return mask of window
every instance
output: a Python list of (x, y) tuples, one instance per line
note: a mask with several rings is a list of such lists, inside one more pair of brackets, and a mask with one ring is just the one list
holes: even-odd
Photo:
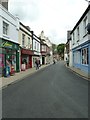
[(84, 35), (88, 34), (87, 33), (87, 27), (86, 29), (87, 25), (87, 17), (86, 17), (83, 22), (84, 30)]
[(75, 34), (73, 32), (73, 46), (75, 43)]
[(39, 51), (39, 42), (37, 45), (37, 51)]
[(8, 29), (9, 25), (7, 23), (3, 21), (3, 34), (8, 35)]
[(44, 45), (42, 45), (42, 51), (46, 51), (46, 46)]
[(79, 34), (80, 32), (79, 31), (79, 26), (77, 29), (77, 43), (79, 40), (79, 36), (80, 38)]
[(74, 63), (76, 64), (80, 64), (80, 51), (76, 51), (75, 53), (74, 51)]
[(35, 46), (34, 47), (36, 51), (36, 40), (35, 42)]
[(89, 58), (88, 48), (84, 48), (83, 50), (82, 48), (82, 64), (89, 64), (88, 58)]
[(28, 48), (30, 48), (30, 38), (28, 36)]
[(25, 36), (26, 35), (22, 34), (22, 47), (25, 47)]

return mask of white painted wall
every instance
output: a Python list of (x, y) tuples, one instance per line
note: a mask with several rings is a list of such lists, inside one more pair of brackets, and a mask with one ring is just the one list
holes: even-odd
[[(6, 39), (7, 39), (14, 42), (18, 43), (18, 37), (19, 23), (19, 19), (18, 19), (15, 17), (10, 13), (0, 4), (0, 37)], [(4, 35), (3, 32), (3, 21), (7, 23), (9, 26), (9, 31), (8, 35)]]
[[(12, 42), (19, 43), (18, 41), (18, 37), (19, 25), (19, 19), (15, 17), (9, 12), (0, 4), (0, 38), (2, 38), (6, 40), (8, 40)], [(8, 25), (8, 35), (3, 34), (3, 21), (7, 23)]]
[[(30, 45), (32, 46), (32, 37), (31, 36), (33, 35), (31, 34), (32, 33), (25, 28), (26, 28), (19, 24), (19, 27), (22, 28), (24, 31), (23, 31), (19, 29), (19, 38), (18, 39), (20, 46), (22, 47), (22, 34), (24, 34), (25, 35), (25, 48), (32, 50), (32, 48), (30, 48)], [(30, 38), (30, 45), (28, 45), (28, 36)], [(26, 31), (24, 32), (24, 31)], [(26, 32), (26, 33), (25, 32)], [(28, 33), (28, 34), (27, 34)]]
[(73, 66), (73, 62), (72, 59), (73, 61), (72, 49), (72, 41), (70, 39), (69, 44), (70, 49), (69, 56), (69, 66), (72, 67)]
[(89, 19), (90, 20), (89, 16), (90, 17), (89, 13), (90, 15), (90, 12), (87, 14), (86, 15), (77, 27), (79, 26), (79, 31), (80, 29), (79, 35), (80, 33), (79, 37), (80, 35), (79, 40), (79, 42), (76, 41), (78, 40), (77, 33), (77, 28), (73, 31), (75, 35), (75, 44), (73, 46), (73, 33), (71, 34), (72, 42), (72, 49), (83, 43), (87, 41), (89, 36), (88, 33), (85, 37), (84, 31), (85, 27), (84, 29), (84, 20), (87, 15), (87, 23), (86, 21), (87, 25), (89, 21), (90, 23)]

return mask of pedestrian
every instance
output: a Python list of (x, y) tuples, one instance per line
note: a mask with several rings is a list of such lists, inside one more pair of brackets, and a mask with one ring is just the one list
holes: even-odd
[(37, 58), (35, 62), (36, 66), (36, 70), (39, 69), (39, 60)]
[(55, 59), (53, 59), (53, 64), (55, 64)]
[(69, 60), (70, 59), (66, 58), (66, 66), (69, 66)]
[(39, 67), (41, 67), (41, 64), (39, 59)]

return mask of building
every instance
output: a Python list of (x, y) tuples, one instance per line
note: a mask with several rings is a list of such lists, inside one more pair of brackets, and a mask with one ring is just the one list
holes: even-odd
[(42, 60), (42, 64), (48, 64), (53, 62), (53, 55), (52, 48), (52, 44), (48, 37), (47, 38), (44, 34), (44, 31), (41, 31), (41, 34), (39, 36), (41, 40), (41, 48)]
[(0, 4), (5, 8), (8, 10), (8, 0), (0, 0)]
[(90, 23), (90, 3), (87, 8), (79, 20), (74, 27), (70, 34), (71, 34), (71, 38), (72, 52), (72, 61), (71, 61), (73, 65), (73, 67), (74, 67), (80, 70), (88, 76), (90, 77), (90, 25), (89, 27)]
[(32, 57), (32, 65), (34, 68), (35, 64), (35, 60), (38, 59), (39, 59), (41, 63), (41, 57), (40, 44), (40, 38), (34, 34), (33, 30), (32, 32), (33, 44), (33, 51), (34, 53)]
[(24, 25), (20, 22), (19, 25), (19, 35), (18, 39), (20, 46), (20, 67), (22, 71), (22, 64), (25, 64), (25, 68), (28, 69), (28, 68), (32, 68), (32, 57), (34, 54), (33, 49), (32, 51), (33, 47), (32, 49), (33, 40), (32, 42), (33, 38), (32, 37), (32, 32), (31, 32), (29, 27)]
[(14, 67), (14, 69), (17, 73), (20, 70), (19, 65), (19, 49), (18, 36), (19, 26), (19, 22), (18, 18), (15, 17), (7, 11), (7, 9), (0, 4), (0, 68), (2, 69), (6, 67), (7, 65), (10, 66), (10, 72), (11, 70), (12, 64)]

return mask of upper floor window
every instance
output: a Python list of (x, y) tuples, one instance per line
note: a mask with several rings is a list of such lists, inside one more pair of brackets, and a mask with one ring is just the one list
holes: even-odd
[(25, 44), (25, 36), (26, 35), (22, 34), (22, 45), (24, 48)]
[(30, 48), (30, 37), (28, 37), (28, 48)]
[(37, 51), (39, 51), (39, 42), (37, 45)]
[(80, 34), (79, 27), (77, 29), (77, 43), (79, 40)]
[(87, 33), (87, 18), (86, 16), (83, 22), (84, 30), (83, 28), (84, 32), (84, 35), (88, 34)]
[(44, 45), (42, 45), (42, 51), (46, 51), (46, 46)]
[(36, 51), (36, 40), (35, 42), (35, 46), (34, 47)]
[(9, 23), (8, 25), (7, 23), (3, 21), (3, 34), (8, 35), (9, 28), (8, 30), (9, 27)]
[(75, 43), (75, 34), (73, 32), (73, 46)]

